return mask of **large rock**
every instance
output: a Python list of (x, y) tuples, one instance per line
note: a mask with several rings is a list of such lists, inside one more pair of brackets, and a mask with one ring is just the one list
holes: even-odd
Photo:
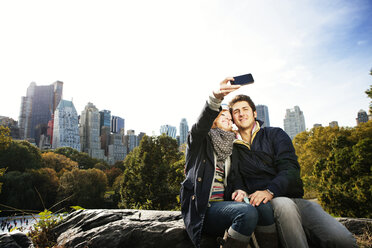
[(87, 247), (92, 248), (113, 247), (171, 247), (186, 248), (193, 247), (185, 231), (181, 214), (177, 211), (130, 210), (81, 210), (71, 214), (64, 220), (62, 224), (55, 228), (55, 232), (58, 237), (57, 244), (66, 247), (83, 248)]
[(17, 230), (16, 230), (9, 233), (1, 234), (0, 237), (0, 247), (3, 248), (34, 248), (34, 247), (30, 239), (23, 233)]
[[(162, 247), (189, 248), (193, 247), (186, 233), (180, 211), (129, 210), (121, 210), (123, 209), (109, 210), (105, 209), (103, 210), (81, 210), (68, 215), (61, 224), (54, 229), (57, 239), (57, 247), (72, 248), (93, 248), (140, 247)], [(31, 242), (25, 234), (18, 232), (11, 232), (13, 233), (0, 235), (0, 248), (33, 248)], [(353, 234), (360, 235), (363, 231), (372, 229), (372, 219), (365, 219), (338, 218)], [(204, 247), (216, 247), (215, 237), (204, 237), (202, 242)]]

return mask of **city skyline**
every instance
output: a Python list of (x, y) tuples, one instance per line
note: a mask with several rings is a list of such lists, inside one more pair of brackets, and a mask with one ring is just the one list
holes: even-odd
[(59, 81), (64, 82), (63, 100), (72, 100), (79, 114), (88, 102), (93, 102), (99, 110), (109, 109), (113, 115), (126, 119), (125, 127), (149, 134), (159, 134), (159, 127), (165, 123), (178, 127), (180, 119), (186, 118), (190, 126), (194, 124), (208, 96), (225, 77), (252, 73), (256, 83), (243, 87), (224, 99), (225, 104), (236, 94), (248, 94), (255, 103), (263, 103), (270, 108), (270, 126), (283, 127), (283, 118), (288, 107), (298, 105), (305, 114), (308, 128), (317, 122), (326, 125), (336, 119), (340, 126), (355, 126), (356, 113), (361, 109), (368, 110), (369, 100), (364, 92), (372, 82), (369, 72), (372, 66), (372, 20), (368, 17), (372, 11), (372, 4), (369, 0), (345, 1), (334, 1), (268, 2), (250, 1), (218, 2), (206, 0), (183, 3), (165, 0), (140, 2), (113, 1), (109, 4), (96, 1), (85, 1), (56, 3), (47, 1), (0, 2), (0, 23), (7, 23), (0, 26), (3, 37), (0, 41), (0, 65), (2, 69), (0, 80), (3, 89), (0, 99), (0, 115), (18, 120), (21, 99), (30, 83), (34, 82), (40, 86)]

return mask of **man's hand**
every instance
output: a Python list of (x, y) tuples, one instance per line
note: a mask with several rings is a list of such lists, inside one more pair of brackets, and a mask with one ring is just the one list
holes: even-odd
[(261, 203), (262, 201), (264, 204), (266, 203), (272, 199), (273, 199), (273, 195), (271, 195), (268, 191), (264, 190), (260, 191), (257, 191), (250, 195), (249, 196), (250, 200), (250, 204), (254, 206), (259, 206)]
[(213, 91), (214, 97), (220, 100), (222, 100), (225, 96), (234, 91), (240, 88), (242, 86), (238, 85), (232, 85), (227, 83), (230, 81), (234, 81), (234, 78), (230, 77), (228, 77), (220, 83), (220, 86), (218, 90)]
[(240, 202), (243, 202), (244, 198), (245, 196), (246, 198), (247, 194), (245, 191), (241, 190), (235, 190), (232, 194), (232, 200)]

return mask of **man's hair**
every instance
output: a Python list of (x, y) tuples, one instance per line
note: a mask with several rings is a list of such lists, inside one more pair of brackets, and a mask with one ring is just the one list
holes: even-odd
[(256, 107), (254, 103), (249, 96), (245, 95), (238, 95), (234, 97), (229, 103), (230, 112), (232, 111), (232, 107), (235, 103), (243, 101), (246, 101), (249, 105), (254, 113), (255, 110), (256, 112)]

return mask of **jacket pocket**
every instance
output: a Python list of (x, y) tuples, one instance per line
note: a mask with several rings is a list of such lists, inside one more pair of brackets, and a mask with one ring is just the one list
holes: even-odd
[(181, 184), (180, 196), (181, 204), (181, 208), (182, 210), (189, 205), (189, 203), (191, 199), (194, 194), (194, 185), (187, 177)]

